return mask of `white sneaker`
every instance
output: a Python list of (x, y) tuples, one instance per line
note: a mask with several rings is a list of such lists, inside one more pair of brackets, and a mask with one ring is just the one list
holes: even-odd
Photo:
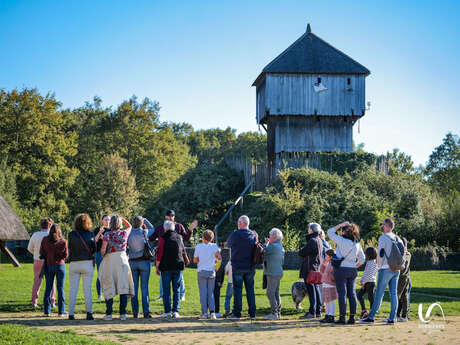
[(112, 321), (112, 315), (105, 315), (103, 318), (103, 320), (108, 321)]
[(127, 319), (127, 318), (126, 314), (121, 314), (120, 317), (121, 322), (122, 321), (126, 321)]
[(180, 316), (178, 312), (173, 312), (172, 317), (173, 318), (179, 318)]
[(159, 316), (162, 318), (171, 318), (171, 313), (164, 313)]
[(208, 319), (208, 315), (209, 314), (205, 313), (201, 315), (200, 315), (199, 319)]
[(222, 318), (222, 317), (221, 313), (215, 313), (217, 319), (218, 318)]
[(68, 317), (69, 314), (66, 312), (65, 312), (61, 314), (58, 314), (59, 317)]
[(180, 299), (180, 301), (185, 301), (185, 295), (181, 297), (183, 298)]
[(37, 308), (38, 306), (38, 304), (36, 303), (34, 304), (32, 304), (33, 309), (34, 308)]
[(406, 317), (398, 317), (397, 320), (399, 322), (408, 322), (408, 318)]
[(263, 318), (266, 320), (278, 320), (279, 318), (278, 316), (272, 313), (272, 314), (267, 315)]
[(101, 295), (99, 295), (98, 297), (98, 301), (99, 299), (100, 301), (104, 300), (103, 296)]
[(216, 314), (217, 313), (211, 313), (210, 317), (212, 320), (216, 320), (217, 319)]
[(161, 296), (155, 299), (154, 298), (155, 303), (157, 301), (162, 301), (162, 297)]

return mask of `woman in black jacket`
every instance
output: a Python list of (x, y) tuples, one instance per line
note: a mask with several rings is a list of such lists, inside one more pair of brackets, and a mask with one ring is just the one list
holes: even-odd
[(308, 234), (306, 237), (306, 245), (300, 249), (299, 254), (302, 258), (300, 270), (300, 278), (304, 279), (307, 289), (309, 297), (310, 305), (308, 313), (301, 317), (303, 319), (311, 319), (321, 317), (321, 296), (320, 285), (316, 284), (307, 284), (307, 279), (308, 275), (311, 270), (319, 272), (320, 262), (321, 264), (322, 242), (319, 236), (321, 227), (318, 223), (308, 223)]
[(90, 217), (86, 214), (80, 214), (75, 218), (74, 225), (74, 231), (70, 232), (68, 244), (69, 250), (69, 281), (70, 285), (69, 296), (69, 319), (74, 320), (75, 305), (80, 281), (80, 276), (83, 280), (83, 285), (87, 315), (86, 320), (93, 320), (92, 311), (92, 299), (91, 290), (94, 268), (94, 254), (96, 251), (96, 245), (93, 232), (91, 231), (92, 223)]

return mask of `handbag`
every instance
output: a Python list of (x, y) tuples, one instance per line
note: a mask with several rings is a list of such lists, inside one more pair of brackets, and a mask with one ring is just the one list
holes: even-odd
[(254, 247), (253, 250), (253, 264), (256, 265), (260, 265), (264, 263), (264, 248), (260, 242), (257, 242)]
[(144, 242), (143, 257), (145, 260), (154, 261), (155, 256), (155, 252), (150, 245), (150, 243), (149, 243), (145, 233), (144, 234)]
[(76, 232), (80, 239), (83, 244), (88, 252), (92, 259), (93, 268), (95, 265), (95, 259), (93, 254), (88, 247), (86, 243), (81, 236), (77, 230), (74, 232)]
[(341, 258), (337, 257), (336, 253), (331, 259), (331, 265), (336, 269), (340, 267), (342, 262), (351, 252), (355, 247), (354, 245), (345, 256)]
[[(309, 270), (309, 272), (307, 276), (307, 281), (306, 279), (307, 284), (314, 284), (321, 285), (322, 283), (322, 276), (321, 272), (312, 270)], [(319, 242), (317, 240), (318, 250), (318, 257), (320, 254)], [(308, 266), (310, 269), (310, 258), (308, 255)]]
[(184, 265), (187, 266), (189, 265), (191, 261), (190, 262), (190, 258), (189, 258), (182, 239), (181, 237), (181, 242), (183, 253), (183, 255)]

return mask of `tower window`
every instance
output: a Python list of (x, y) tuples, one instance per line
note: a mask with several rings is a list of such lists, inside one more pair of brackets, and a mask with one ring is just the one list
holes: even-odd
[(350, 85), (351, 83), (351, 78), (347, 78), (347, 85)]
[(317, 83), (320, 84), (321, 83), (321, 79), (319, 76), (317, 79)]

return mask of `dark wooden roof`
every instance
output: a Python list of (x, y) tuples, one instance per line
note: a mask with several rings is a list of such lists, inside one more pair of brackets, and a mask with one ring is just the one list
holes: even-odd
[(312, 33), (310, 24), (308, 24), (306, 33), (304, 34), (283, 52), (265, 67), (261, 73), (254, 82), (253, 86), (257, 86), (266, 73), (281, 73), (304, 74), (358, 74), (369, 75), (370, 71), (365, 67), (350, 57)]
[(0, 198), (0, 241), (21, 240), (29, 240), (30, 236), (24, 226), (15, 213), (9, 205), (1, 195)]

